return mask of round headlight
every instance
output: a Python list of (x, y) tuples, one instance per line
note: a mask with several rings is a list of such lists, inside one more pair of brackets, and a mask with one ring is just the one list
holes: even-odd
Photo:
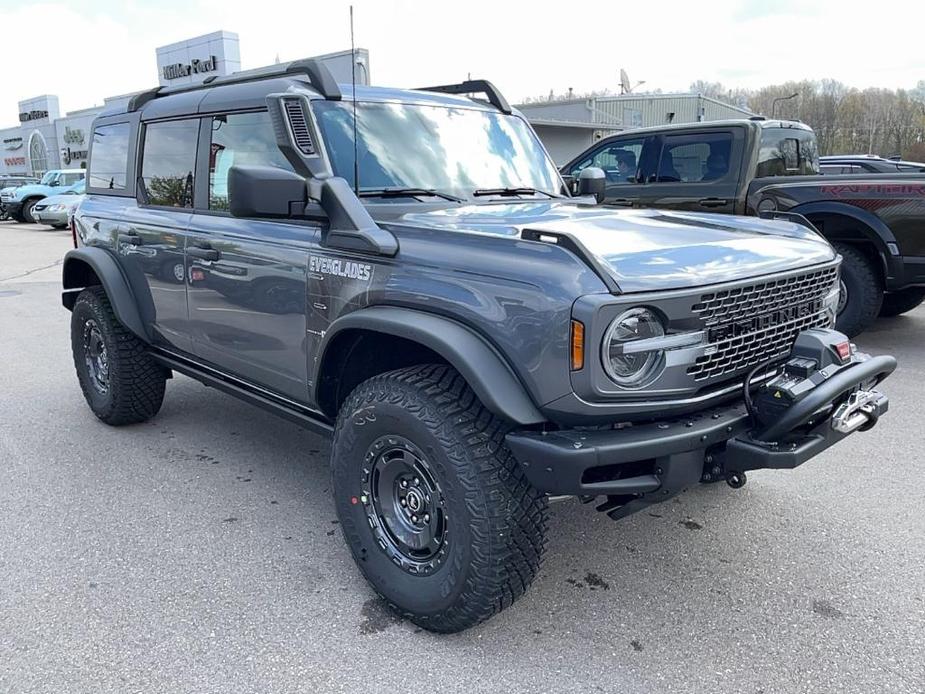
[(659, 348), (651, 348), (642, 342), (663, 337), (665, 333), (663, 325), (655, 313), (643, 307), (635, 307), (624, 312), (611, 323), (605, 334), (602, 346), (603, 365), (607, 374), (615, 383), (624, 388), (637, 388), (645, 385), (658, 368), (662, 360), (664, 350)]

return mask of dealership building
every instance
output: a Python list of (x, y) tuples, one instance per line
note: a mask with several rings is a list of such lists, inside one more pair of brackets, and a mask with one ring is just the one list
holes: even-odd
[[(552, 157), (560, 165), (590, 145), (608, 135), (625, 129), (670, 123), (693, 122), (752, 116), (753, 112), (698, 94), (627, 94), (524, 104), (518, 107), (533, 126)], [(24, 99), (18, 103), (17, 125), (0, 129), (0, 174), (21, 174), (40, 175), (49, 169), (66, 168), (86, 168), (90, 129), (94, 118), (104, 109), (125, 104), (134, 94), (105, 97), (103, 105), (61, 114), (57, 95), (43, 95)], [(157, 83), (162, 86), (176, 86), (202, 82), (212, 77), (241, 72), (239, 37), (235, 32), (219, 31), (156, 48)], [(351, 51), (314, 56), (325, 63), (340, 83), (350, 82), (352, 71)], [(355, 77), (358, 84), (370, 84), (369, 54), (366, 49), (357, 49)], [(258, 73), (273, 68), (268, 66), (243, 72)], [(150, 88), (151, 84), (141, 84), (140, 89)]]
[[(26, 174), (39, 176), (47, 170), (62, 168), (86, 168), (90, 130), (94, 118), (105, 109), (125, 104), (134, 94), (130, 93), (105, 98), (102, 105), (61, 114), (58, 97), (54, 95), (44, 95), (24, 99), (18, 103), (17, 125), (0, 129), (0, 174)], [(184, 85), (201, 82), (211, 77), (241, 72), (239, 38), (235, 32), (219, 31), (156, 48), (157, 83), (162, 86)], [(339, 82), (350, 82), (352, 69), (351, 52), (346, 51), (313, 57), (324, 62)], [(358, 84), (369, 84), (369, 52), (365, 49), (356, 49), (356, 79)], [(152, 84), (141, 84), (139, 88), (148, 89)], [(244, 71), (256, 73), (269, 68)]]

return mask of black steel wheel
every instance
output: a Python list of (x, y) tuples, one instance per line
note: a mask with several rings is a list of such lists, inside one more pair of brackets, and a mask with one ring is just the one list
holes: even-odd
[(99, 326), (95, 318), (90, 317), (84, 321), (83, 330), (83, 355), (89, 382), (97, 392), (104, 395), (109, 392), (109, 363), (107, 347)]
[(483, 407), (458, 372), (446, 365), (420, 365), (372, 377), (355, 388), (339, 411), (332, 449), (332, 467), (336, 509), (344, 538), (365, 578), (396, 612), (423, 627), (436, 632), (456, 632), (477, 624), (505, 608), (524, 593), (538, 572), (544, 550), (547, 519), (547, 498), (531, 486), (503, 441), (510, 427)]
[(449, 536), (446, 502), (443, 492), (423, 454), (410, 440), (401, 436), (382, 436), (368, 448), (361, 477), (363, 490), (360, 501), (365, 507), (369, 521), (380, 547), (396, 565), (409, 573), (426, 575), (436, 570), (445, 558)]

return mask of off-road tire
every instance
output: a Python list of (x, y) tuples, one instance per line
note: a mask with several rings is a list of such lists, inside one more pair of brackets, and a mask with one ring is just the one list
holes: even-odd
[(842, 257), (841, 278), (847, 290), (847, 303), (836, 319), (836, 328), (849, 337), (854, 337), (870, 327), (879, 314), (884, 295), (882, 283), (878, 274), (870, 259), (854, 246), (842, 243), (835, 243), (835, 248)]
[(879, 315), (883, 317), (894, 317), (903, 314), (916, 308), (925, 301), (925, 288), (921, 287), (912, 287), (898, 291), (885, 294), (883, 300)]
[(24, 202), (21, 211), (20, 215), (25, 223), (37, 223), (32, 214), (32, 209), (39, 199), (29, 199)]
[[(531, 486), (503, 441), (511, 427), (490, 413), (481, 403), (457, 371), (446, 365), (419, 365), (376, 376), (358, 385), (343, 405), (337, 419), (332, 448), (332, 463), (335, 504), (344, 538), (367, 581), (397, 613), (427, 630), (446, 633), (461, 631), (483, 621), (511, 604), (527, 590), (538, 571), (543, 557), (548, 516), (547, 498)], [(426, 459), (440, 487), (447, 517), (446, 552), (429, 575), (414, 575), (399, 567), (378, 541), (370, 522), (369, 482), (364, 482), (364, 472), (371, 464), (370, 451), (391, 435), (413, 443)]]
[[(168, 371), (153, 360), (145, 343), (129, 331), (117, 320), (103, 287), (89, 287), (81, 292), (74, 305), (71, 320), (71, 336), (73, 360), (81, 388), (89, 407), (100, 420), (114, 426), (143, 422), (154, 416), (162, 406)], [(101, 393), (94, 384), (85, 356), (84, 332), (89, 320), (97, 327), (105, 345), (108, 359), (108, 389)]]

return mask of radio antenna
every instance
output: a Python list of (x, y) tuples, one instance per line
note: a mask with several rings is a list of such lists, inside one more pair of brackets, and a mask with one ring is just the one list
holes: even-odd
[(356, 84), (356, 56), (354, 40), (354, 35), (353, 4), (349, 6), (350, 25), (351, 55), (351, 67), (353, 108), (354, 164), (354, 182), (355, 194), (359, 197), (359, 181), (357, 119)]

